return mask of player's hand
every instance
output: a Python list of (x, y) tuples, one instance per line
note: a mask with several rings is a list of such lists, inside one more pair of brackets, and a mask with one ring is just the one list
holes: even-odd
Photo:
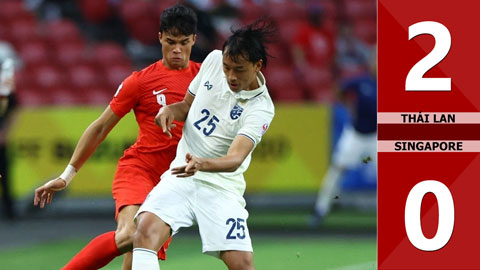
[(187, 165), (179, 167), (173, 168), (172, 169), (172, 173), (173, 175), (177, 175), (177, 177), (183, 178), (192, 176), (200, 169), (201, 163), (202, 163), (200, 158), (195, 157), (189, 153), (186, 154), (186, 159)]
[(162, 128), (163, 132), (167, 134), (170, 138), (172, 137), (171, 130), (172, 129), (176, 127), (176, 124), (173, 124), (174, 116), (173, 112), (168, 107), (162, 107), (159, 111), (155, 118), (155, 123)]
[(56, 179), (51, 180), (46, 183), (35, 190), (34, 205), (35, 206), (39, 205), (40, 203), (40, 208), (44, 208), (46, 204), (50, 204), (53, 198), (54, 193), (62, 190), (66, 188), (66, 181), (60, 178), (56, 178)]

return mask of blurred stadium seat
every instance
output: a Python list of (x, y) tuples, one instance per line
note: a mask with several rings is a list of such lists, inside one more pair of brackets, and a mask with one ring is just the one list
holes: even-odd
[(126, 25), (127, 31), (131, 36), (142, 43), (147, 45), (154, 44), (158, 41), (158, 35), (159, 23), (157, 14), (156, 9), (154, 3), (147, 1), (123, 0), (120, 4), (120, 14), (124, 21)]
[(68, 42), (66, 41), (75, 42), (82, 42), (83, 38), (79, 30), (73, 21), (66, 19), (51, 21), (45, 25), (45, 30), (48, 37), (52, 43), (61, 42)]
[(85, 51), (85, 47), (83, 43), (75, 42), (70, 42), (60, 42), (54, 45), (55, 49), (55, 58), (59, 65), (66, 67), (71, 66), (77, 64), (86, 62), (87, 58)]
[(57, 66), (50, 64), (42, 64), (44, 65), (35, 66), (33, 69), (33, 80), (36, 85), (40, 89), (47, 91), (50, 89), (63, 86), (65, 82), (65, 74)]
[(20, 43), (18, 47), (18, 54), (23, 60), (27, 67), (37, 65), (46, 64), (50, 62), (50, 51), (46, 43), (39, 40), (34, 41), (21, 43)]
[(369, 44), (372, 45), (376, 44), (376, 17), (367, 17), (369, 18), (362, 19), (358, 19), (354, 21), (354, 29), (353, 31), (355, 36)]
[(345, 12), (347, 16), (353, 19), (357, 18), (374, 17), (376, 16), (376, 1), (374, 0), (345, 0)]
[(333, 96), (334, 91), (333, 86), (334, 85), (331, 70), (327, 67), (310, 67), (304, 75), (305, 76), (304, 81), (308, 94), (311, 100), (319, 102), (333, 102)]
[(93, 56), (95, 61), (99, 63), (100, 65), (105, 66), (116, 64), (126, 64), (130, 63), (130, 62), (126, 55), (123, 47), (116, 43), (112, 42), (104, 42), (98, 44), (94, 47)]
[(19, 103), (23, 106), (29, 107), (30, 106), (43, 106), (48, 105), (53, 103), (53, 101), (52, 96), (50, 92), (45, 92), (44, 90), (40, 90), (37, 88), (23, 88), (17, 90), (18, 100), (19, 98)]
[(0, 17), (2, 21), (9, 21), (24, 17), (30, 15), (30, 13), (25, 9), (23, 1), (11, 0), (2, 0), (4, 1), (0, 1)]
[(120, 64), (116, 64), (118, 65), (113, 65), (105, 68), (104, 70), (106, 82), (106, 86), (107, 86), (112, 90), (116, 90), (122, 81), (132, 73), (133, 69), (130, 65)]
[(109, 0), (76, 0), (81, 10), (83, 15), (89, 22), (96, 23), (100, 23), (104, 21), (110, 17), (112, 13), (111, 6), (110, 8)]
[(98, 70), (93, 66), (85, 64), (76, 64), (78, 65), (73, 65), (69, 67), (67, 72), (68, 74), (68, 81), (70, 86), (75, 89), (91, 87), (98, 85), (100, 83), (101, 75), (98, 74)]
[(87, 104), (92, 105), (100, 105), (104, 106), (109, 103), (109, 102), (113, 97), (114, 94), (116, 90), (116, 88), (110, 89), (108, 87), (102, 86), (98, 86), (94, 87), (90, 87), (82, 89), (79, 89), (79, 90), (84, 98), (84, 102)]
[(272, 97), (275, 101), (299, 102), (304, 100), (304, 94), (302, 89), (302, 85), (298, 82), (297, 78), (293, 74), (291, 66), (283, 65), (285, 66), (272, 66), (267, 67), (266, 75), (267, 81), (267, 86)]
[(41, 38), (39, 32), (37, 25), (35, 21), (29, 20), (17, 19), (19, 20), (14, 20), (7, 24), (8, 29), (9, 31), (7, 39), (11, 42), (16, 46), (29, 42), (29, 41)]
[(273, 0), (267, 0), (265, 4), (268, 8), (267, 10), (268, 14), (274, 19), (280, 22), (286, 20), (292, 19), (305, 18), (306, 14), (305, 5), (304, 5), (298, 1), (288, 0), (284, 1), (280, 4)]

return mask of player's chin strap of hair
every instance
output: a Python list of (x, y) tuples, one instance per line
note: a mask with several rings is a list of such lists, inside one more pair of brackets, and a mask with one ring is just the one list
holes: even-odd
[(68, 186), (71, 181), (75, 175), (76, 175), (77, 171), (73, 166), (69, 164), (64, 171), (64, 172), (58, 177), (62, 179), (66, 182), (66, 186)]

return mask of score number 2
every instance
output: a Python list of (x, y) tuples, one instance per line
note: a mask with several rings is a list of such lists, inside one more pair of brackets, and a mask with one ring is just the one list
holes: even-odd
[(435, 39), (435, 45), (432, 51), (426, 56), (412, 67), (406, 78), (405, 89), (407, 91), (451, 91), (451, 78), (423, 78), (424, 74), (444, 59), (447, 55), (451, 47), (451, 36), (449, 30), (444, 25), (437, 22), (429, 21), (422, 21), (409, 26), (408, 30), (409, 34), (409, 40), (421, 34), (431, 34)]

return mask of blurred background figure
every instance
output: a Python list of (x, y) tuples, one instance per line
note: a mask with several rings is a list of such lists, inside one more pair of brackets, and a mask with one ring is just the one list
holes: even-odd
[(11, 194), (9, 168), (7, 149), (7, 143), (6, 145), (8, 131), (12, 121), (13, 121), (13, 114), (16, 106), (15, 89), (15, 65), (16, 55), (14, 49), (9, 43), (0, 40), (0, 63), (1, 67), (0, 72), (0, 169), (2, 193), (1, 192), (2, 202), (2, 217), (10, 220), (15, 217), (14, 202)]
[[(351, 169), (372, 162), (375, 166), (375, 173), (377, 162), (376, 156), (377, 150), (377, 92), (376, 69), (376, 57), (366, 58), (359, 50), (357, 55), (353, 49), (348, 56), (353, 58), (358, 57), (357, 62), (362, 63), (363, 71), (347, 79), (341, 84), (339, 96), (341, 100), (346, 107), (351, 117), (351, 123), (347, 123), (344, 127), (333, 154), (332, 163), (324, 177), (322, 186), (318, 194), (313, 214), (310, 221), (310, 226), (314, 227), (320, 225), (330, 210), (334, 200), (339, 198), (340, 181), (347, 169)], [(375, 56), (376, 52), (370, 55)]]

